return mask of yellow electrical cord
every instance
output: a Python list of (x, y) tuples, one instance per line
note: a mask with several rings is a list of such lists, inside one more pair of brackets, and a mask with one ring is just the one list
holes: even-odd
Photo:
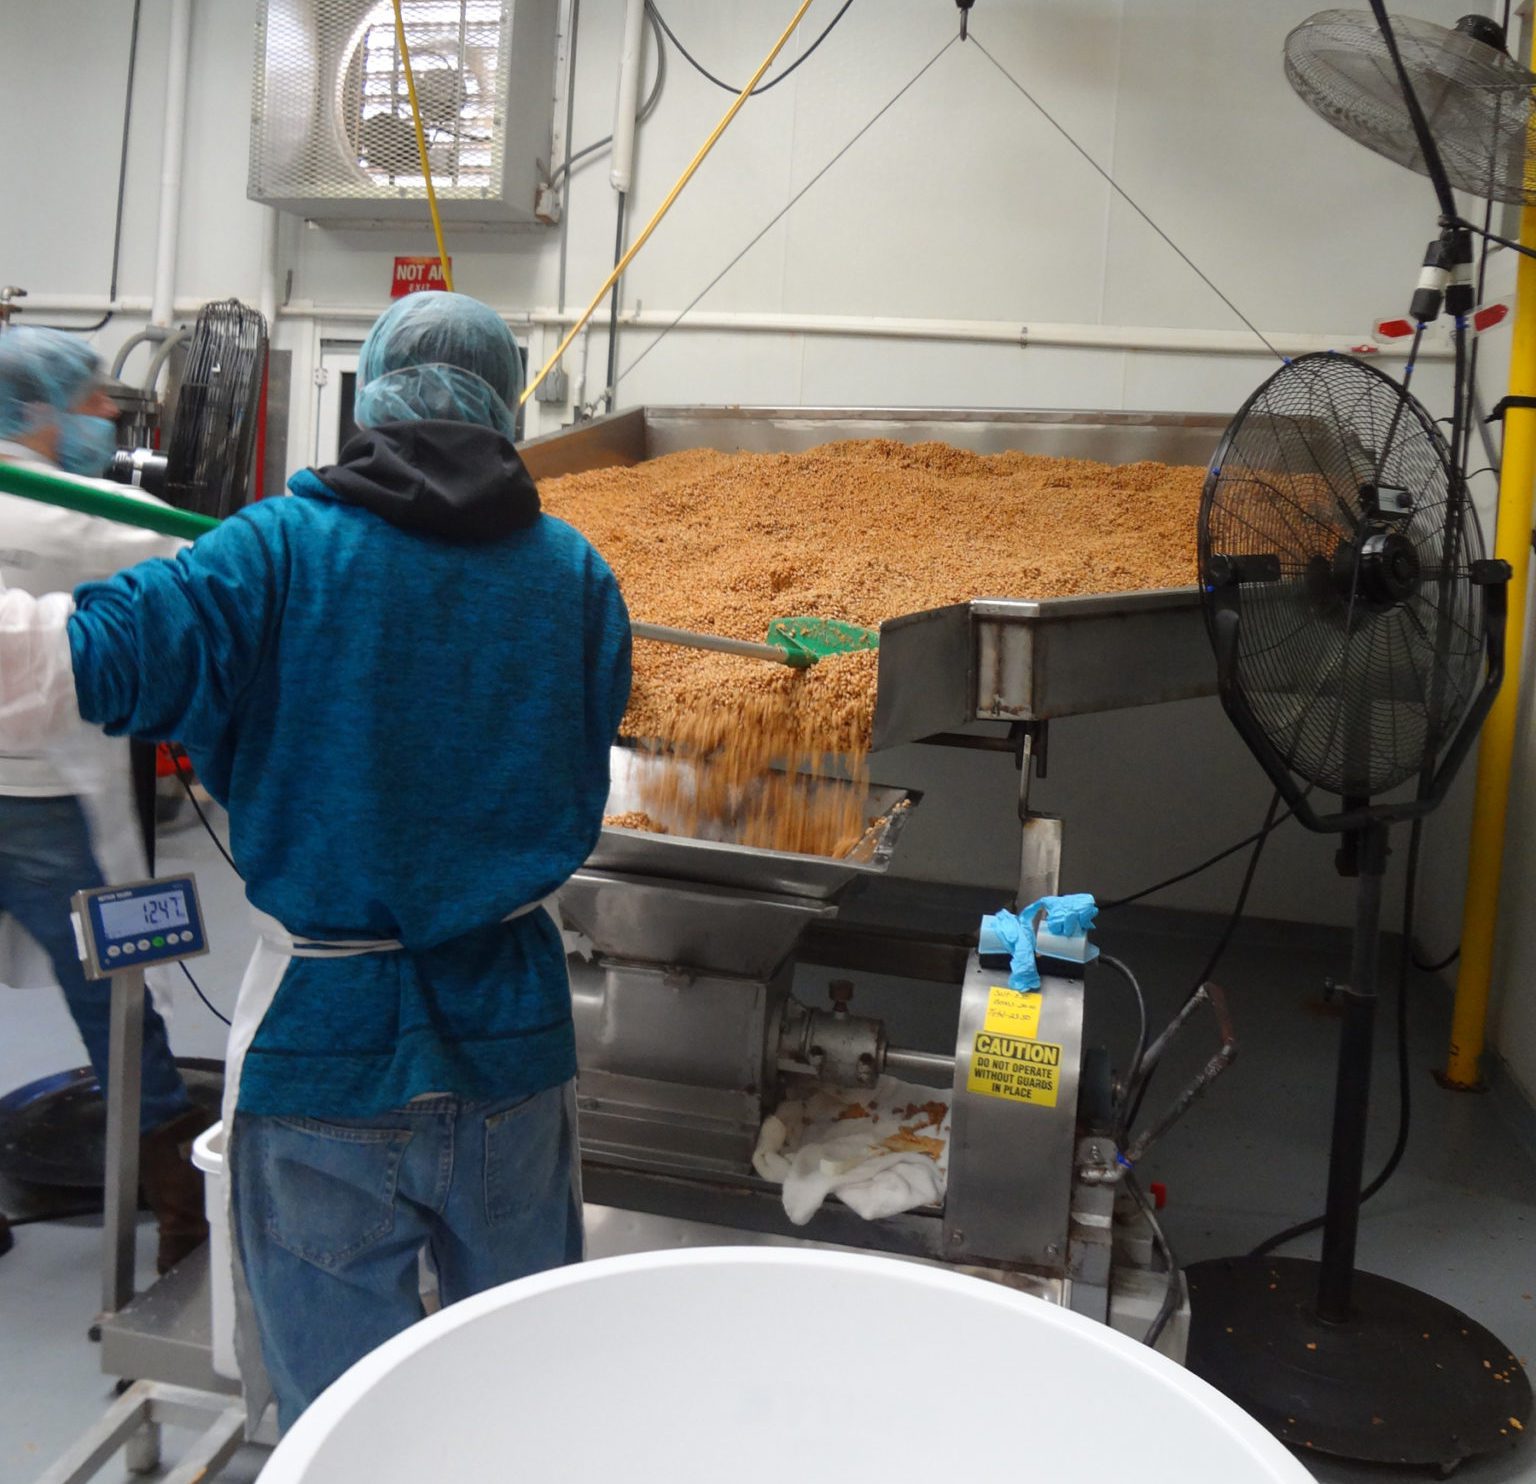
[(813, 1), (803, 0), (788, 26), (690, 162), (643, 230), (609, 275), (542, 369), (521, 394), (520, 405), (525, 404), (561, 359), (581, 330), (638, 253), (754, 90), (792, 35)]
[(453, 292), (453, 283), (449, 257), (446, 251), (438, 205), (431, 171), (427, 144), (421, 117), (404, 25), (401, 0), (393, 0), (394, 22), (397, 45), (406, 81), (421, 164), (424, 176), (429, 207), (445, 288)]

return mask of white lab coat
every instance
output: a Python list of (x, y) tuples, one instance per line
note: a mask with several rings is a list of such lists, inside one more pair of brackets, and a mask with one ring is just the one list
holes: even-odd
[[(133, 803), (127, 739), (110, 738), (75, 715), (47, 741), (34, 747), (0, 746), (0, 793), (31, 796), (75, 795), (87, 816), (96, 862), (108, 883), (144, 877), (146, 865)], [(148, 558), (173, 556), (185, 543), (180, 540), (0, 492), (0, 593), (9, 588), (38, 596), (69, 592), (80, 583), (102, 579)], [(0, 915), (0, 985), (25, 987), (56, 982), (40, 947), (8, 916)], [(58, 620), (51, 641), (38, 645), (39, 662), (57, 671), (68, 662), (62, 627), (70, 605), (55, 599), (47, 610)], [(0, 440), (0, 461), (32, 464), (47, 470), (54, 467), (25, 446)], [(103, 489), (157, 503), (154, 498), (102, 480)], [(73, 704), (71, 679), (66, 702)], [(165, 1008), (164, 993), (157, 993), (157, 1001)]]

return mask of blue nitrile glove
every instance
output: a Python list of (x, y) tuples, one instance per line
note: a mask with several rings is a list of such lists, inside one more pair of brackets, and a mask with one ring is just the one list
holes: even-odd
[(1098, 949), (1088, 941), (1088, 934), (1099, 911), (1091, 894), (1078, 893), (1039, 899), (1030, 912), (1038, 911), (1039, 916), (1029, 919), (1035, 922), (1035, 947), (1038, 956), (1076, 963), (1085, 963), (1098, 956)]
[(1059, 937), (1073, 937), (1085, 935), (1093, 926), (1098, 912), (1096, 901), (1091, 893), (1076, 893), (1041, 898), (1034, 906), (1045, 913), (1044, 930)]
[(1016, 990), (1031, 990), (1040, 988), (1041, 981), (1035, 959), (1034, 931), (1028, 921), (1029, 913), (1018, 915), (1002, 909), (998, 913), (982, 917), (978, 951), (983, 956), (1007, 953), (1011, 958), (1009, 987)]

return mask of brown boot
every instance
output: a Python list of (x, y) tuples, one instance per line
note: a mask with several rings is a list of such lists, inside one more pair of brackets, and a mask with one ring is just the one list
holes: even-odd
[(201, 1108), (192, 1108), (140, 1137), (140, 1181), (145, 1197), (158, 1221), (157, 1273), (164, 1274), (208, 1238), (202, 1175), (190, 1162), (191, 1143), (216, 1120), (213, 1116)]

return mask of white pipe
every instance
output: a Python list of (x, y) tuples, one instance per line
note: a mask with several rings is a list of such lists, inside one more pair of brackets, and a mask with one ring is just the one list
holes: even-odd
[(645, 0), (627, 0), (612, 136), (610, 181), (616, 191), (628, 193), (632, 185), (634, 149), (644, 36)]
[[(814, 335), (854, 339), (867, 338), (1012, 345), (1020, 348), (1059, 347), (1175, 353), (1264, 356), (1271, 354), (1250, 332), (1176, 328), (1064, 323), (1031, 323), (910, 318), (722, 312), (694, 312), (676, 326), (678, 331)], [(1367, 337), (1312, 332), (1266, 331), (1266, 339), (1285, 355), (1294, 356), (1321, 350), (1349, 351), (1372, 346), (1367, 353), (1388, 357), (1405, 356), (1409, 341), (1376, 342)], [(296, 300), (280, 309), (281, 315), (322, 320), (371, 322), (377, 311), (355, 306), (323, 306)], [(576, 314), (551, 308), (499, 311), (512, 327), (570, 325)], [(619, 322), (626, 327), (657, 330), (673, 325), (676, 310), (622, 311)], [(1448, 344), (1421, 347), (1420, 359), (1445, 359), (1452, 354)]]
[(278, 311), (279, 241), (280, 217), (275, 208), (263, 208), (264, 217), (259, 274), (259, 295), (258, 308), (265, 321), (269, 337), (275, 325)]
[[(797, 335), (1013, 345), (1020, 348), (1061, 347), (1165, 353), (1268, 356), (1268, 352), (1250, 332), (1157, 327), (878, 317), (712, 312), (694, 312), (677, 325), (678, 331)], [(1405, 356), (1409, 341), (1373, 342), (1370, 338), (1313, 332), (1265, 331), (1266, 337), (1279, 351), (1292, 356), (1320, 350), (1346, 351), (1370, 344), (1383, 359)], [(33, 294), (26, 301), (28, 312), (131, 313), (147, 308), (147, 300), (84, 295)], [(279, 318), (371, 324), (379, 311), (365, 306), (328, 306), (297, 300), (278, 306)], [(575, 316), (552, 308), (500, 311), (513, 328), (569, 326)], [(672, 325), (676, 310), (629, 310), (620, 315), (625, 327), (657, 329)], [(1452, 354), (1448, 344), (1422, 347), (1419, 359), (1446, 359)], [(177, 312), (199, 308), (199, 301), (179, 300)]]
[(155, 326), (169, 326), (173, 313), (181, 199), (181, 180), (185, 133), (186, 99), (191, 53), (191, 0), (171, 0), (170, 31), (167, 58), (159, 211), (151, 321)]

